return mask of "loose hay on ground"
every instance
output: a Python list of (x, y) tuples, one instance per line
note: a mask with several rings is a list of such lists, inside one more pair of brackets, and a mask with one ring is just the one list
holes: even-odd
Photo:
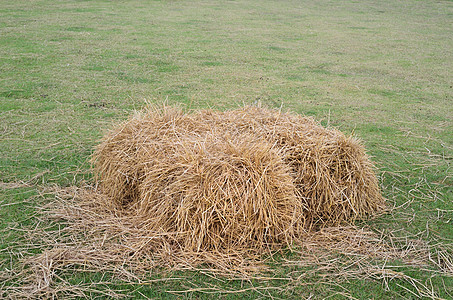
[[(261, 290), (277, 288), (284, 294), (301, 285), (315, 285), (353, 278), (380, 280), (386, 283), (397, 278), (412, 285), (418, 294), (427, 296), (431, 291), (429, 287), (398, 271), (400, 267), (387, 263), (393, 260), (403, 261), (405, 265), (432, 269), (434, 274), (451, 273), (451, 261), (447, 267), (444, 262), (433, 266), (434, 248), (415, 236), (398, 238), (380, 235), (368, 229), (351, 226), (327, 227), (315, 232), (307, 232), (300, 236), (292, 255), (277, 260), (292, 271), (279, 275), (279, 267), (275, 268), (263, 261), (263, 256), (241, 251), (222, 253), (211, 251), (186, 251), (174, 248), (169, 235), (146, 232), (136, 220), (126, 215), (120, 217), (108, 206), (112, 199), (90, 186), (50, 190), (46, 192), (56, 194), (56, 199), (41, 208), (38, 221), (52, 226), (53, 230), (38, 227), (26, 232), (24, 239), (32, 251), (45, 245), (49, 248), (41, 253), (25, 255), (23, 269), (13, 269), (7, 274), (0, 273), (0, 277), (20, 285), (8, 287), (5, 292), (13, 298), (39, 297), (44, 298), (62, 297), (66, 299), (99, 295), (111, 298), (124, 297), (124, 291), (108, 289), (109, 283), (151, 285), (158, 281), (181, 281), (181, 288), (174, 293), (188, 293), (193, 288), (202, 293), (244, 293), (243, 289), (225, 291), (218, 285), (194, 286), (185, 278), (178, 278), (172, 273), (159, 272), (163, 268), (193, 270), (214, 277), (227, 276), (229, 280), (246, 281), (256, 279)], [(83, 285), (71, 283), (71, 278), (76, 274), (95, 272), (109, 276)], [(452, 251), (439, 247), (438, 251)], [(160, 274), (156, 280), (155, 274)]]

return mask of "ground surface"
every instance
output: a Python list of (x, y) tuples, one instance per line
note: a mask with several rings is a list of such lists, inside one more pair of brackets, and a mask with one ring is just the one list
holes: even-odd
[[(0, 214), (1, 223), (0, 252), (2, 271), (14, 268), (18, 261), (22, 229), (34, 224), (35, 206), (52, 195), (42, 195), (42, 189), (56, 184), (61, 187), (78, 184), (91, 178), (87, 161), (95, 144), (112, 122), (125, 119), (133, 110), (142, 108), (146, 103), (179, 103), (186, 108), (214, 108), (225, 109), (260, 102), (268, 106), (313, 116), (324, 123), (360, 137), (376, 163), (384, 194), (393, 212), (366, 224), (377, 232), (412, 237), (433, 246), (451, 247), (453, 238), (453, 172), (451, 168), (453, 140), (453, 31), (453, 2), (449, 1), (191, 1), (94, 1), (1, 1), (0, 8)], [(215, 280), (198, 272), (178, 272), (170, 275), (184, 279), (141, 285), (112, 285), (136, 297), (174, 297), (165, 291), (191, 288), (207, 283), (216, 288), (181, 293), (186, 296), (205, 296), (206, 290), (224, 298), (241, 296), (253, 298), (272, 295), (278, 297), (340, 297), (373, 298), (414, 297), (418, 291), (400, 280), (359, 279), (341, 280), (334, 284), (303, 284), (317, 282), (316, 274), (299, 279), (301, 284), (289, 290), (279, 289), (279, 282)], [(451, 273), (439, 274), (428, 268), (409, 268), (392, 261), (398, 271), (411, 276), (432, 289), (434, 295), (449, 299), (453, 294)], [(83, 275), (74, 274), (73, 282), (97, 281), (101, 274)], [(447, 269), (452, 263), (452, 253), (446, 250), (443, 262)], [(281, 268), (280, 273), (288, 273), (290, 269)], [(259, 288), (273, 286), (263, 292)]]

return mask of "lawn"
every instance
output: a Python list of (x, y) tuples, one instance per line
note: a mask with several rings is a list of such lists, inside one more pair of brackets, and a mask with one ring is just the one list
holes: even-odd
[[(92, 180), (89, 159), (94, 147), (107, 129), (150, 103), (180, 104), (186, 110), (202, 108), (228, 109), (256, 103), (314, 117), (324, 125), (337, 128), (362, 140), (375, 164), (384, 196), (388, 199), (389, 212), (377, 219), (361, 223), (386, 238), (400, 241), (400, 249), (421, 242), (431, 255), (432, 265), (414, 267), (395, 260), (375, 265), (395, 271), (400, 276), (336, 277), (330, 284), (324, 281), (321, 274), (299, 267), (274, 263), (273, 279), (234, 280), (214, 277), (201, 271), (152, 271), (145, 283), (127, 284), (106, 274), (75, 273), (63, 279), (76, 286), (88, 286), (93, 282), (113, 282), (99, 285), (86, 295), (103, 297), (112, 290), (138, 298), (206, 297), (355, 298), (453, 298), (453, 173), (451, 164), (453, 156), (453, 2), (428, 0), (364, 1), (290, 1), (147, 1), (142, 0), (106, 1), (33, 0), (27, 1), (0, 1), (0, 253), (0, 278), (6, 279), (0, 286), (0, 297), (8, 297), (11, 287), (19, 286), (21, 279), (8, 277), (11, 270), (19, 268), (22, 257), (43, 250), (28, 245), (24, 236), (30, 228), (50, 226), (40, 219), (39, 208), (54, 199), (52, 189), (81, 185)], [(309, 275), (288, 279), (274, 279), (292, 272)], [(284, 258), (295, 260), (291, 254), (283, 254)]]

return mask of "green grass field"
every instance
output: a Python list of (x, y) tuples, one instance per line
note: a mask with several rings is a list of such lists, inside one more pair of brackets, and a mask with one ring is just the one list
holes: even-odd
[[(196, 271), (152, 273), (150, 279), (173, 277), (179, 279), (132, 285), (113, 280), (104, 290), (114, 289), (135, 298), (190, 297), (252, 298), (265, 297), (290, 298), (416, 298), (422, 295), (433, 298), (453, 298), (453, 173), (451, 164), (453, 156), (453, 2), (428, 0), (340, 1), (323, 0), (317, 1), (147, 1), (143, 0), (105, 1), (34, 0), (28, 1), (0, 1), (0, 221), (0, 275), (18, 267), (23, 251), (38, 253), (40, 249), (28, 249), (22, 237), (30, 226), (47, 226), (34, 218), (37, 208), (53, 197), (43, 191), (52, 186), (67, 187), (91, 179), (88, 159), (99, 139), (109, 127), (149, 103), (179, 104), (188, 109), (207, 108), (225, 109), (260, 102), (265, 105), (315, 117), (324, 125), (332, 126), (361, 138), (377, 166), (382, 189), (392, 212), (365, 224), (385, 235), (404, 236), (427, 244), (434, 259), (449, 273), (431, 267), (409, 267), (400, 262), (386, 262), (395, 270), (416, 280), (433, 291), (430, 295), (422, 294), (413, 286), (398, 278), (339, 278), (330, 284), (322, 283), (316, 273), (291, 282), (255, 279), (250, 281), (217, 279)], [(104, 275), (76, 273), (66, 279), (74, 285), (105, 280)], [(19, 278), (0, 283), (0, 297), (8, 297), (8, 288), (19, 284)], [(275, 272), (285, 274), (295, 270), (275, 264)], [(187, 290), (179, 295), (167, 291)], [(445, 255), (441, 258), (437, 257), (440, 248)], [(90, 296), (103, 296), (95, 291)]]

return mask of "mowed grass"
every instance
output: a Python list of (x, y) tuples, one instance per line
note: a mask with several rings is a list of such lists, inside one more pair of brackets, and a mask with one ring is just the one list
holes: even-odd
[[(14, 268), (20, 256), (22, 230), (35, 223), (36, 207), (52, 196), (41, 194), (45, 187), (77, 185), (91, 177), (87, 160), (104, 131), (148, 103), (180, 104), (187, 109), (208, 108), (224, 109), (260, 102), (268, 106), (313, 116), (325, 125), (333, 126), (362, 139), (377, 166), (384, 194), (397, 210), (367, 224), (377, 231), (409, 234), (432, 245), (451, 245), (453, 238), (453, 172), (451, 168), (453, 140), (453, 1), (257, 1), (54, 1), (1, 1), (0, 6), (0, 202), (0, 230), (8, 229), (0, 238), (1, 270)], [(331, 285), (313, 284), (308, 288), (279, 289), (279, 283), (217, 280), (196, 272), (178, 272), (171, 275), (184, 279), (132, 286), (117, 282), (110, 287), (124, 290), (134, 297), (174, 297), (168, 290), (189, 289), (197, 286), (212, 287), (213, 296), (257, 298), (270, 295), (284, 297), (342, 297), (373, 298), (416, 297), (409, 291), (411, 287), (400, 281), (360, 280), (340, 281)], [(397, 268), (402, 272), (430, 285), (440, 298), (450, 298), (453, 293), (453, 279), (447, 275), (434, 276), (430, 270)], [(104, 275), (74, 274), (70, 281), (75, 283), (95, 281)], [(181, 295), (202, 297), (208, 294), (194, 290)], [(276, 270), (284, 274), (292, 270), (276, 266)], [(262, 292), (259, 288), (268, 285), (275, 287)], [(317, 281), (316, 276), (300, 280)], [(229, 294), (220, 290), (243, 291)], [(155, 273), (151, 278), (166, 277)]]

